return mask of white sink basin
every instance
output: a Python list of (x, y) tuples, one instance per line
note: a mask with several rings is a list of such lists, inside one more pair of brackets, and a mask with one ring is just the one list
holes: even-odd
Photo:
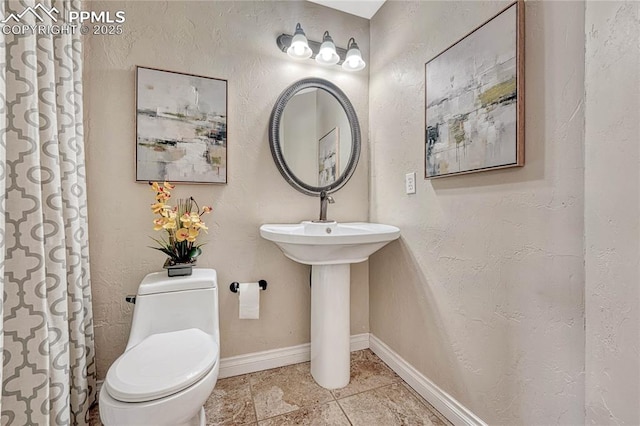
[(311, 374), (320, 386), (330, 389), (342, 388), (349, 383), (350, 375), (350, 264), (364, 261), (373, 253), (400, 236), (400, 230), (393, 226), (370, 223), (325, 223), (303, 222), (299, 224), (265, 224), (260, 227), (260, 233), (262, 237), (277, 244), (284, 254), (291, 259), (300, 263), (312, 265), (311, 270)]
[(317, 223), (306, 221), (299, 224), (265, 224), (260, 227), (260, 233), (263, 238), (276, 243), (285, 255), (296, 262), (312, 265), (326, 265), (345, 264), (363, 262), (372, 254), (391, 241), (397, 239), (400, 235), (400, 230), (394, 226), (380, 224), (359, 222), (349, 223)]

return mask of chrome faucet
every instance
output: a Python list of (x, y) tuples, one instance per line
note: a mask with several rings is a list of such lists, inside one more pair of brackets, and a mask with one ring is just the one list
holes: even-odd
[(323, 190), (320, 194), (320, 216), (318, 221), (316, 222), (328, 222), (327, 217), (327, 208), (328, 204), (332, 204), (336, 201), (324, 191)]

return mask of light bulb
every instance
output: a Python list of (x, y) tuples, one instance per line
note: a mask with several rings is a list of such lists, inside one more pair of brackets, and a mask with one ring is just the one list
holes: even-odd
[(331, 37), (327, 31), (325, 31), (322, 44), (321, 44), (319, 52), (316, 56), (316, 62), (321, 65), (327, 66), (331, 66), (336, 64), (339, 62), (340, 58), (336, 51), (335, 45)]
[(362, 58), (361, 53), (357, 44), (353, 38), (351, 38), (348, 43), (348, 49), (345, 60), (342, 66), (344, 70), (351, 71), (358, 71), (364, 69), (366, 65)]
[(298, 23), (293, 37), (290, 45), (287, 50), (287, 54), (291, 57), (295, 59), (307, 59), (312, 56), (312, 51), (308, 44), (306, 36), (299, 23)]

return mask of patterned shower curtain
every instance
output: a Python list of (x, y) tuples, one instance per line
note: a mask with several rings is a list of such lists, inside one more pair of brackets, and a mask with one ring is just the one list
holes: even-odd
[[(3, 358), (1, 375), (0, 422), (3, 426), (18, 425), (87, 425), (88, 409), (95, 399), (94, 343), (89, 269), (82, 98), (82, 47), (80, 34), (46, 35), (31, 31), (13, 35), (2, 30), (0, 46), (0, 214), (0, 290), (1, 303), (0, 342)], [(81, 8), (78, 0), (0, 0), (0, 14), (5, 25), (64, 25), (66, 10)]]

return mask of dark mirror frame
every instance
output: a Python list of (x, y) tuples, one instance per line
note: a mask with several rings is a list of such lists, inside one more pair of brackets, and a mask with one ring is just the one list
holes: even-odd
[[(282, 175), (289, 184), (302, 193), (312, 196), (319, 196), (321, 192), (332, 193), (344, 186), (354, 173), (358, 162), (361, 150), (361, 137), (360, 128), (356, 113), (347, 96), (335, 85), (327, 80), (316, 78), (307, 78), (294, 83), (283, 91), (276, 102), (271, 114), (269, 134), (270, 148), (275, 164)], [(317, 88), (325, 90), (335, 97), (344, 110), (350, 124), (352, 143), (351, 153), (347, 164), (343, 172), (334, 183), (320, 187), (309, 185), (298, 178), (291, 170), (285, 160), (281, 149), (280, 134), (281, 118), (288, 101), (299, 92), (308, 88)]]

